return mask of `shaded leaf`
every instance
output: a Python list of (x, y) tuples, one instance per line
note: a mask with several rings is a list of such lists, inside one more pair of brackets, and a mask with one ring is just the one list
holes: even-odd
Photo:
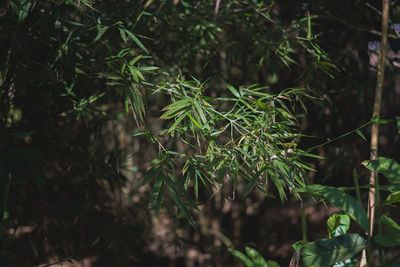
[(400, 234), (392, 235), (386, 235), (378, 234), (374, 237), (374, 241), (380, 245), (386, 247), (395, 246), (399, 246), (400, 244)]
[(356, 255), (364, 249), (367, 245), (367, 241), (358, 234), (346, 234), (334, 238), (326, 239), (321, 239), (309, 244), (305, 244), (302, 249), (302, 258), (304, 266), (324, 267), (332, 265), (336, 262), (343, 261), (347, 259), (351, 258)]
[(344, 193), (336, 188), (334, 187), (316, 184), (296, 189), (296, 192), (301, 193), (307, 193), (324, 198), (328, 201), (334, 206), (341, 209), (345, 212), (354, 220), (362, 226), (365, 231), (368, 231), (369, 227), (369, 221), (367, 215), (362, 206), (358, 201), (349, 195)]
[(109, 26), (105, 26), (99, 25), (97, 28), (98, 32), (94, 40), (92, 41), (94, 42), (98, 41), (104, 34), (109, 28)]
[(367, 163), (366, 167), (371, 170), (375, 171), (382, 174), (393, 183), (400, 183), (400, 166), (397, 162), (389, 158), (379, 157), (376, 159), (371, 161), (367, 161)]
[(355, 131), (360, 137), (366, 141), (367, 141), (367, 140), (363, 133), (358, 129), (355, 130)]
[(143, 50), (147, 53), (148, 53), (148, 50), (146, 48), (134, 34), (128, 30), (127, 29), (123, 29), (124, 32), (129, 35), (130, 38)]
[(380, 219), (382, 223), (383, 223), (387, 226), (386, 229), (389, 232), (393, 234), (397, 234), (400, 235), (400, 226), (394, 221), (390, 218), (386, 216), (382, 215)]

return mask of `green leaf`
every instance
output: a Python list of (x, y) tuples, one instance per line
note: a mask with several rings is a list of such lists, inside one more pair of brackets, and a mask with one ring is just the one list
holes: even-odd
[(125, 43), (127, 43), (127, 38), (125, 33), (120, 27), (119, 30), (121, 38), (124, 42)]
[(363, 133), (358, 129), (355, 130), (355, 131), (360, 137), (366, 141), (367, 141), (367, 140)]
[(311, 17), (309, 13), (307, 11), (307, 39), (310, 40), (311, 40), (312, 36), (311, 21)]
[(185, 114), (180, 115), (171, 126), (168, 130), (167, 133), (173, 132), (175, 129), (180, 123), (187, 115), (187, 113), (183, 113)]
[(98, 41), (104, 34), (109, 28), (109, 26), (105, 26), (99, 25), (97, 27), (98, 32), (94, 40), (92, 41), (94, 42)]
[(400, 233), (400, 226), (394, 221), (390, 218), (386, 216), (382, 215), (380, 219), (382, 223), (383, 223), (387, 226), (386, 229), (386, 230), (392, 234), (396, 234), (399, 235)]
[(123, 29), (124, 32), (129, 35), (130, 38), (143, 50), (147, 53), (149, 53), (145, 46), (140, 42), (140, 41), (133, 33), (126, 29)]
[(264, 258), (262, 257), (258, 251), (250, 247), (246, 246), (245, 249), (247, 254), (251, 259), (254, 262), (255, 266), (260, 267), (268, 267), (268, 265)]
[(384, 205), (391, 205), (391, 204), (400, 202), (400, 192), (396, 192), (391, 194), (386, 198), (387, 199), (380, 204)]
[(173, 199), (176, 204), (178, 208), (183, 214), (192, 226), (193, 225), (195, 224), (194, 220), (187, 207), (180, 196), (179, 195), (176, 191), (172, 183), (167, 178), (165, 181)]
[(255, 267), (254, 263), (249, 259), (246, 255), (239, 251), (231, 248), (228, 248), (228, 252), (232, 254), (234, 256), (238, 258), (248, 267)]
[(163, 182), (164, 180), (162, 176), (160, 176), (155, 182), (151, 193), (150, 202), (149, 200), (150, 206), (154, 206), (159, 195), (162, 185), (163, 187)]
[(232, 92), (235, 97), (240, 98), (240, 95), (236, 89), (232, 86), (228, 84), (226, 85), (228, 89)]
[(260, 175), (264, 170), (266, 167), (266, 165), (264, 165), (260, 170), (255, 173), (249, 181), (245, 189), (244, 190), (243, 195), (243, 199), (249, 194), (256, 184), (256, 183), (259, 179)]
[(355, 199), (349, 195), (344, 193), (336, 188), (334, 187), (315, 184), (294, 190), (299, 193), (307, 193), (324, 198), (328, 201), (334, 206), (341, 209), (345, 212), (354, 220), (361, 225), (366, 232), (368, 232), (369, 226), (369, 222), (368, 217), (361, 204)]
[(369, 169), (377, 172), (382, 174), (393, 183), (400, 184), (400, 166), (397, 162), (390, 158), (378, 157), (377, 159), (370, 161), (366, 161), (369, 163), (365, 166)]
[(341, 235), (346, 234), (350, 226), (350, 220), (349, 216), (343, 213), (334, 213), (327, 221), (327, 226), (328, 230), (329, 238), (336, 237)]
[(280, 265), (275, 261), (270, 260), (267, 262), (267, 266), (270, 267), (280, 267)]
[(400, 134), (400, 116), (396, 116), (396, 121), (398, 133)]
[(321, 239), (309, 244), (304, 245), (301, 251), (303, 264), (306, 266), (320, 267), (325, 267), (330, 266), (339, 261), (343, 261), (347, 259), (351, 258), (356, 255), (364, 249), (367, 245), (367, 241), (358, 234), (347, 234), (328, 239)]
[(378, 234), (374, 236), (374, 241), (380, 245), (386, 247), (395, 246), (399, 246), (400, 244), (400, 234), (392, 235), (386, 235)]
[(161, 119), (170, 119), (174, 117), (176, 115), (182, 112), (189, 107), (191, 103), (189, 99), (183, 99), (172, 103), (163, 109), (163, 111), (167, 111), (165, 113), (161, 115)]

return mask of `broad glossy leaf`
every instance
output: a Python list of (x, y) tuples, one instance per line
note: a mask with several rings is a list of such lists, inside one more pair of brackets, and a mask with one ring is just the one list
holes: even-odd
[(358, 234), (346, 234), (334, 238), (326, 239), (321, 239), (309, 244), (304, 245), (301, 251), (303, 264), (306, 266), (323, 267), (330, 266), (337, 262), (346, 260), (355, 256), (365, 248), (368, 242)]
[(336, 237), (341, 235), (346, 234), (350, 226), (350, 220), (349, 216), (343, 213), (336, 213), (329, 217), (327, 221), (327, 226), (328, 230), (329, 238)]
[(246, 247), (245, 249), (247, 254), (251, 259), (256, 267), (268, 267), (267, 263), (263, 257), (262, 257), (258, 251), (250, 247)]
[(390, 158), (378, 157), (377, 159), (367, 162), (369, 163), (365, 166), (369, 169), (377, 172), (382, 174), (388, 179), (392, 182), (395, 183), (399, 184), (400, 182), (400, 166), (397, 162)]
[(351, 218), (361, 225), (366, 232), (368, 231), (369, 227), (369, 221), (367, 215), (362, 206), (358, 201), (349, 195), (344, 193), (336, 188), (334, 187), (316, 184), (296, 189), (296, 192), (301, 193), (308, 193), (325, 199), (330, 202), (330, 204), (342, 210), (348, 214)]

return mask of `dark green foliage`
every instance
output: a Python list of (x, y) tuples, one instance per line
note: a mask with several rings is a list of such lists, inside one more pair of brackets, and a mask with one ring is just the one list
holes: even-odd
[[(292, 252), (278, 249), (295, 241), (300, 230), (293, 223), (297, 218), (282, 216), (273, 231), (264, 217), (277, 205), (274, 197), (289, 205), (307, 193), (319, 197), (340, 208), (367, 230), (366, 215), (360, 203), (332, 186), (349, 186), (348, 174), (366, 155), (365, 143), (372, 92), (370, 88), (374, 78), (368, 62), (368, 41), (374, 40), (379, 16), (374, 3), (366, 1), (338, 1), (322, 4), (318, 1), (218, 1), (213, 1), (170, 0), (106, 1), (7, 0), (0, 3), (0, 169), (1, 210), (0, 265), (26, 266), (87, 259), (95, 266), (173, 266), (189, 265), (220, 266), (232, 260), (221, 242), (227, 246), (226, 237), (233, 238), (234, 247), (243, 248), (251, 241), (257, 242), (260, 252), (247, 246), (245, 255), (236, 250), (229, 251), (252, 266), (278, 266), (274, 261), (265, 261), (261, 255), (279, 259), (283, 266), (287, 266)], [(399, 202), (398, 165), (393, 159), (380, 158), (366, 166), (384, 174), (392, 184), (382, 184), (380, 188), (386, 198), (380, 205), (388, 212)], [(377, 245), (397, 245), (396, 218), (382, 217), (383, 231), (373, 239)], [(387, 145), (381, 149), (389, 157), (396, 158), (399, 144), (392, 133), (397, 124), (378, 118), (382, 122), (389, 122), (381, 130)], [(345, 215), (336, 215), (330, 221), (329, 235), (347, 249), (347, 239), (336, 235), (349, 230)], [(394, 89), (385, 94), (384, 116), (392, 120), (397, 114), (398, 98)], [(396, 88), (395, 59), (389, 59), (388, 87)], [(320, 222), (321, 228), (310, 235), (317, 239), (325, 224)], [(366, 188), (360, 175), (361, 200)], [(328, 259), (344, 260), (350, 254), (340, 252), (340, 257)], [(392, 22), (397, 21), (399, 10), (393, 9)], [(314, 185), (325, 179), (331, 186)], [(363, 243), (349, 234), (351, 243)], [(391, 32), (394, 49), (396, 32)]]
[(367, 246), (367, 241), (357, 234), (346, 234), (340, 236), (328, 239), (321, 239), (314, 242), (316, 243), (305, 244), (302, 249), (302, 256), (303, 262), (305, 266), (313, 266), (317, 267), (321, 266), (330, 266), (339, 261), (343, 261), (356, 255), (363, 249)]

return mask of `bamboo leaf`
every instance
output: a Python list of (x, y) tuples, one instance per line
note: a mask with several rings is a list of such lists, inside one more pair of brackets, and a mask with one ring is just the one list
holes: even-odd
[(143, 50), (147, 53), (149, 53), (147, 49), (146, 48), (135, 35), (136, 34), (134, 34), (128, 30), (127, 29), (123, 29), (124, 32), (129, 35), (130, 38)]
[(344, 193), (336, 188), (334, 187), (316, 184), (301, 188), (295, 189), (296, 192), (301, 193), (308, 193), (325, 199), (330, 202), (330, 204), (342, 210), (348, 214), (351, 218), (361, 225), (366, 232), (368, 232), (369, 226), (369, 222), (368, 217), (361, 204), (355, 199), (349, 195)]
[(228, 248), (228, 252), (232, 254), (234, 256), (238, 258), (248, 267), (255, 267), (254, 263), (249, 259), (246, 255), (239, 251), (231, 248)]
[(384, 205), (389, 205), (400, 202), (400, 192), (396, 192), (391, 194), (386, 198), (387, 199), (380, 204)]
[(263, 168), (256, 172), (249, 181), (245, 189), (244, 190), (243, 195), (243, 199), (249, 194), (256, 184), (261, 174), (264, 170), (266, 167), (266, 165), (264, 165)]
[(355, 131), (360, 137), (366, 141), (367, 141), (367, 140), (363, 133), (358, 129), (355, 130)]
[(102, 26), (101, 25), (97, 26), (97, 28), (98, 32), (94, 40), (92, 41), (94, 42), (98, 41), (104, 34), (109, 28), (109, 26)]
[(364, 249), (367, 245), (367, 241), (358, 234), (345, 234), (334, 238), (326, 239), (321, 239), (309, 244), (305, 244), (301, 250), (302, 258), (304, 266), (323, 267), (330, 266), (337, 262), (345, 260), (351, 258), (356, 255)]
[(386, 216), (382, 215), (380, 219), (382, 223), (383, 223), (387, 226), (386, 229), (389, 232), (393, 234), (400, 234), (400, 226), (394, 221), (390, 218)]
[(173, 185), (167, 178), (165, 181), (173, 199), (177, 206), (179, 210), (183, 213), (184, 217), (188, 220), (191, 225), (194, 225), (195, 223), (193, 218), (183, 201), (181, 197), (178, 194), (173, 186)]
[(260, 267), (268, 267), (268, 265), (264, 258), (262, 257), (258, 251), (250, 247), (246, 246), (245, 249), (247, 254), (251, 259), (254, 263), (255, 266)]
[(149, 200), (150, 206), (154, 206), (159, 195), (161, 188), (163, 185), (163, 180), (164, 180), (162, 176), (161, 176), (156, 180), (151, 193), (150, 202)]

